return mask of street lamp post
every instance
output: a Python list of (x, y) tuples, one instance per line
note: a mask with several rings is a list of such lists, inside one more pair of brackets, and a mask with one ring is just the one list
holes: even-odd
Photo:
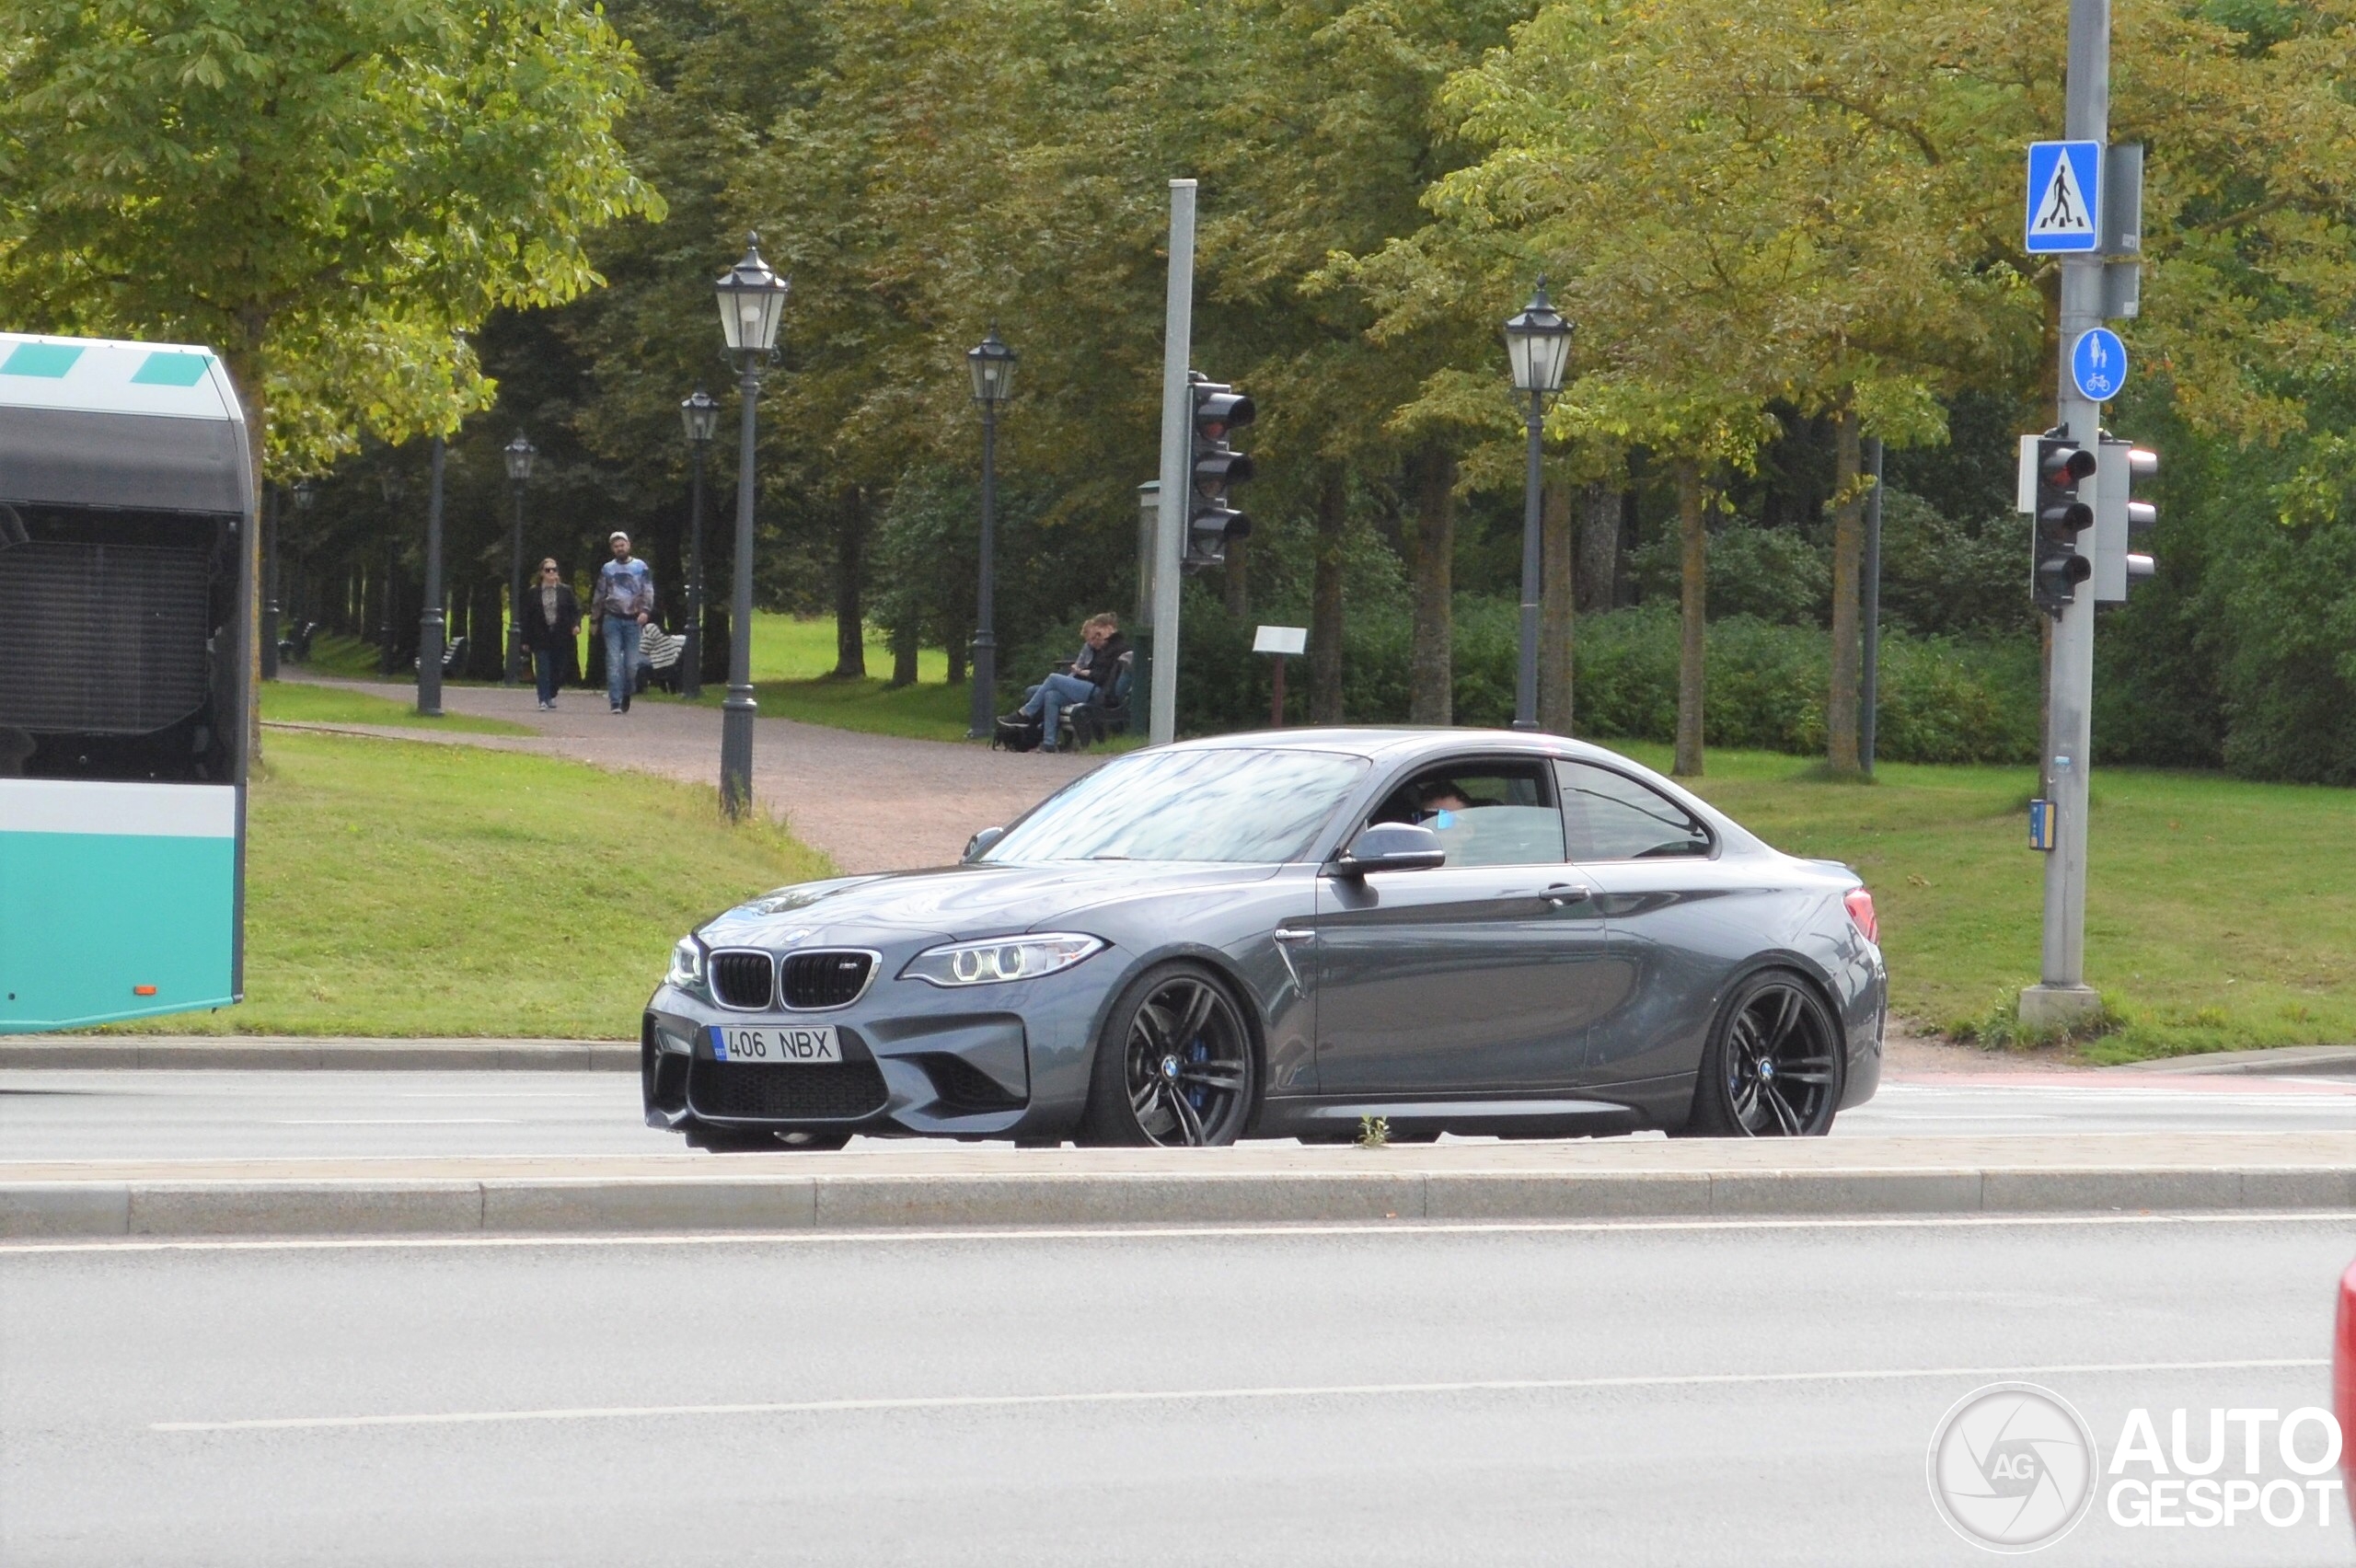
[(537, 449), (521, 431), (502, 451), (513, 494), (509, 613), (509, 643), (502, 685), (512, 687), (518, 685), (525, 660), (522, 628), (525, 594), (524, 550), (525, 492), (537, 455)]
[(999, 339), (993, 326), (981, 344), (967, 352), (975, 400), (983, 413), (983, 451), (976, 632), (974, 640), (969, 738), (988, 738), (995, 730), (994, 555), (995, 551), (995, 431), (998, 409), (1009, 398), (1017, 355)]
[(417, 711), (421, 717), (436, 718), (444, 716), (441, 704), (445, 629), (443, 567), (443, 512), (445, 441), (437, 433), (431, 443), (430, 482), (423, 608), (422, 614)]
[(749, 236), (746, 255), (714, 282), (726, 347), (739, 360), (741, 419), (729, 689), (723, 704), (721, 782), (722, 803), (732, 816), (740, 816), (751, 808), (753, 744), (757, 706), (750, 678), (749, 648), (751, 621), (756, 467), (756, 409), (763, 364), (772, 353), (789, 286), (758, 255), (756, 234)]
[(1515, 390), (1526, 396), (1527, 459), (1519, 617), (1519, 651), (1514, 730), (1537, 730), (1537, 664), (1540, 633), (1542, 455), (1544, 399), (1561, 389), (1572, 328), (1549, 303), (1542, 276), (1529, 305), (1504, 325)]
[(690, 543), (691, 566), (687, 590), (687, 611), (680, 694), (689, 701), (700, 698), (701, 641), (706, 587), (704, 511), (705, 466), (708, 450), (716, 434), (721, 405), (699, 386), (680, 405), (683, 423), (692, 455)]

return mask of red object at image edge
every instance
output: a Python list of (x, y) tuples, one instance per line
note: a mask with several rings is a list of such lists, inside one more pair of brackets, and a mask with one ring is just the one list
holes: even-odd
[[(2340, 1279), (2334, 1341), (2333, 1367), (2334, 1412), (2343, 1434), (2356, 1429), (2356, 1263), (2352, 1263)], [(2356, 1455), (2343, 1446), (2341, 1468), (2356, 1482)]]
[(1852, 920), (1869, 941), (1878, 941), (1878, 923), (1871, 894), (1867, 889), (1860, 887), (1849, 891), (1844, 896), (1844, 905)]

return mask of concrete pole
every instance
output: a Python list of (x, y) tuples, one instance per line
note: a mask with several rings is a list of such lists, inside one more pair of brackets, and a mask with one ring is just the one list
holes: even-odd
[[(2084, 980), (2085, 894), (2087, 866), (2090, 720), (2096, 605), (2092, 583), (2081, 584), (2053, 631), (2049, 672), (2049, 724), (2044, 765), (2046, 796), (2055, 815), (2055, 849), (2046, 854), (2041, 983), (2022, 992), (2020, 1020), (2029, 1028), (2057, 1028), (2083, 1021), (2100, 1010), (2100, 997)], [(2076, 393), (2071, 369), (2072, 348), (2079, 335), (2102, 324), (2102, 258), (2091, 254), (2062, 259), (2058, 351), (2058, 421), (2068, 438), (2096, 451), (2102, 409)], [(2108, 142), (2109, 0), (2071, 0), (2065, 138)]]
[(1149, 674), (1149, 744), (1167, 744), (1173, 739), (1179, 631), (1181, 560), (1191, 492), (1188, 374), (1191, 357), (1191, 317), (1196, 180), (1172, 179), (1166, 316), (1163, 410), (1158, 500), (1160, 508), (1155, 553), (1153, 635)]

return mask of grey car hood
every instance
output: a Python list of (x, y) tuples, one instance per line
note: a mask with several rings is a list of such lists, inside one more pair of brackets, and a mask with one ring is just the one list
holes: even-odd
[(777, 950), (813, 942), (847, 941), (866, 935), (926, 935), (949, 940), (986, 937), (1050, 928), (1086, 927), (1086, 912), (1107, 904), (1267, 881), (1279, 868), (1264, 865), (1098, 861), (1032, 865), (964, 864), (937, 869), (837, 879), (781, 888), (717, 916), (698, 931), (707, 945), (747, 943)]

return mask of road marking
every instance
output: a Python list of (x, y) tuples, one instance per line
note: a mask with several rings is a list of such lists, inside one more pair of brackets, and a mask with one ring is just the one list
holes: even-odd
[(1152, 1390), (1115, 1390), (1028, 1394), (919, 1396), (695, 1405), (626, 1406), (152, 1423), (151, 1432), (192, 1433), (428, 1426), (687, 1417), (1008, 1409), (1045, 1407), (1576, 1391), (1939, 1379), (2012, 1379), (2034, 1377), (2301, 1369), (2328, 1366), (2328, 1361), (2313, 1357), (2162, 1363), (2071, 1364), (2030, 1366), (1890, 1368), (1793, 1372), (1648, 1375), (1590, 1378), (1484, 1379), (1433, 1382), (1309, 1385)]
[(278, 1119), (272, 1124), (296, 1126), (467, 1125), (522, 1125), (521, 1120), (506, 1118), (341, 1118), (337, 1119)]
[(2011, 1215), (1634, 1220), (1495, 1221), (1094, 1227), (988, 1228), (890, 1230), (725, 1231), (636, 1235), (533, 1236), (472, 1235), (385, 1237), (0, 1242), (0, 1256), (98, 1252), (109, 1253), (484, 1249), (862, 1245), (1022, 1240), (1351, 1238), (1415, 1238), (1434, 1235), (1585, 1234), (1738, 1231), (2046, 1228), (2101, 1226), (2356, 1223), (2356, 1210), (2288, 1210), (2213, 1214)]

